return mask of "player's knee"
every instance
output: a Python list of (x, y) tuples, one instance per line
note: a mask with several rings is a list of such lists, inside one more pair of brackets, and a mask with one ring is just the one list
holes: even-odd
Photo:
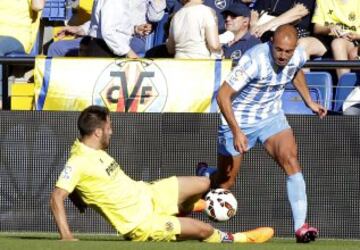
[(199, 179), (199, 181), (201, 188), (202, 191), (205, 192), (210, 189), (210, 179), (207, 177), (198, 177)]
[(281, 153), (279, 158), (278, 161), (281, 165), (285, 167), (290, 166), (296, 166), (298, 165), (297, 152), (296, 148), (295, 148), (291, 150), (286, 150), (285, 152)]
[(199, 236), (199, 238), (203, 239), (207, 239), (208, 238), (212, 235), (214, 231), (213, 227), (209, 224), (205, 224), (205, 223), (199, 228), (198, 232)]

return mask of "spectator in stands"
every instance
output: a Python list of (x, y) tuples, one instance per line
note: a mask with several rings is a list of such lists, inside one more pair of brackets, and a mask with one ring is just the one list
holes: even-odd
[(322, 56), (326, 51), (325, 47), (317, 38), (310, 36), (311, 32), (311, 19), (315, 4), (315, 0), (257, 0), (255, 4), (251, 19), (251, 33), (258, 37), (263, 41), (267, 41), (271, 38), (272, 34), (276, 27), (283, 24), (295, 24), (298, 32), (299, 44), (304, 47), (308, 57), (313, 56)]
[(170, 54), (174, 54), (176, 58), (191, 58), (195, 59), (217, 57), (221, 57), (221, 48), (219, 40), (217, 20), (216, 19), (215, 11), (208, 7), (202, 4), (202, 0), (182, 0), (183, 7), (178, 11), (175, 14), (171, 21), (169, 36), (166, 43), (167, 49)]
[(83, 38), (82, 43), (85, 46), (84, 55), (91, 57), (121, 57), (136, 58), (140, 57), (130, 48), (130, 43), (134, 29), (131, 20), (132, 11), (130, 1), (126, 0), (100, 0), (94, 2), (92, 13), (89, 33), (87, 37)]
[(80, 138), (75, 141), (71, 150), (71, 156), (59, 177), (51, 196), (50, 205), (62, 240), (71, 241), (75, 240), (68, 224), (64, 203), (66, 198), (75, 191), (84, 203), (91, 206), (111, 224), (126, 239), (134, 241), (161, 241), (165, 242), (189, 239), (212, 243), (262, 243), (272, 238), (274, 231), (271, 227), (265, 227), (246, 232), (233, 233), (223, 232), (206, 223), (190, 217), (176, 217), (180, 209), (189, 211), (193, 210), (195, 199), (209, 189), (209, 179), (204, 177), (172, 177), (156, 181), (150, 184), (140, 181), (135, 181), (125, 174), (121, 167), (106, 151), (109, 145), (112, 133), (110, 114), (108, 108), (97, 106), (90, 106), (80, 113), (78, 121), (78, 126), (80, 133)]
[[(230, 5), (233, 3), (243, 2), (245, 3), (249, 3), (254, 0), (203, 0), (203, 4), (211, 8), (215, 11), (217, 17), (218, 23), (218, 31), (220, 35), (226, 31), (225, 26), (225, 20), (221, 13), (223, 11)], [(167, 5), (168, 11), (170, 15), (175, 13), (176, 12), (181, 8), (181, 3), (180, 5), (181, 0), (167, 0)]]
[(230, 5), (233, 3), (240, 2), (242, 1), (240, 0), (203, 0), (203, 4), (211, 8), (215, 11), (217, 17), (218, 23), (218, 29), (220, 35), (226, 31), (225, 26), (225, 20), (221, 13)]
[[(326, 47), (331, 44), (332, 53), (335, 60), (349, 60), (354, 52), (356, 46), (359, 42), (360, 38), (360, 1), (344, 0), (316, 0), (316, 9), (312, 21), (314, 24), (314, 33), (323, 37), (323, 41)], [(343, 74), (348, 72), (351, 70), (344, 68), (336, 69), (338, 78)]]
[[(142, 55), (145, 51), (145, 41), (146, 37), (152, 30), (152, 24), (149, 22), (158, 22), (163, 17), (166, 5), (165, 0), (134, 0), (129, 2), (129, 6), (131, 14), (131, 22), (133, 25), (133, 31), (134, 31), (130, 40), (130, 47), (136, 55)], [(71, 40), (64, 40), (56, 42), (50, 45), (48, 52), (48, 56), (76, 56), (79, 52), (81, 38)], [(90, 22), (88, 22), (80, 26), (68, 26), (58, 33), (58, 37), (61, 38), (66, 34), (70, 34), (81, 37), (88, 34), (90, 26)]]
[[(34, 44), (36, 34), (33, 34), (33, 26), (39, 12), (44, 8), (45, 0), (30, 0), (26, 1), (22, 0), (14, 0), (10, 1), (0, 1), (0, 56), (7, 56), (7, 54), (14, 52), (26, 53), (30, 52)], [(2, 97), (2, 65), (0, 65), (0, 97)]]
[(261, 42), (258, 38), (250, 34), (249, 30), (250, 18), (250, 10), (245, 4), (238, 2), (240, 3), (234, 3), (228, 6), (222, 13), (224, 17), (226, 30), (232, 32), (234, 35), (234, 39), (228, 43), (223, 45), (222, 50), (223, 48), (224, 57), (233, 59), (234, 66), (246, 50)]

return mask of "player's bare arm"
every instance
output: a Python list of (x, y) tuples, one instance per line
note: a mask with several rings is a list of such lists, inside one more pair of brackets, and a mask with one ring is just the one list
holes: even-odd
[(232, 131), (234, 138), (234, 145), (235, 149), (241, 153), (243, 153), (247, 151), (248, 146), (248, 142), (247, 137), (243, 134), (238, 125), (235, 118), (232, 107), (232, 98), (235, 94), (237, 92), (225, 81), (220, 88), (218, 94), (217, 98), (217, 102), (221, 111), (225, 118), (229, 126)]
[(295, 76), (293, 83), (295, 87), (308, 107), (314, 112), (321, 118), (325, 117), (327, 113), (327, 110), (321, 105), (313, 101), (310, 94), (306, 81), (305, 77), (304, 72), (300, 69)]
[(69, 193), (65, 190), (59, 188), (55, 188), (51, 195), (50, 204), (51, 210), (54, 217), (60, 234), (61, 240), (72, 241), (78, 240), (73, 237), (73, 236), (69, 227), (68, 223), (65, 209), (64, 204), (65, 199), (68, 197)]

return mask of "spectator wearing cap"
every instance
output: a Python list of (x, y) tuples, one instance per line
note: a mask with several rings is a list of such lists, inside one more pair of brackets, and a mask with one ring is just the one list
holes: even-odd
[(225, 27), (228, 32), (232, 32), (234, 34), (234, 38), (229, 42), (223, 45), (224, 58), (228, 58), (233, 59), (233, 63), (236, 64), (245, 51), (257, 44), (262, 42), (256, 37), (250, 34), (249, 30), (250, 18), (251, 13), (249, 7), (242, 3), (238, 2), (239, 3), (234, 3), (228, 6), (222, 13), (224, 17), (225, 21)]
[(225, 20), (221, 13), (226, 9), (233, 3), (238, 2), (240, 2), (240, 0), (204, 0), (203, 3), (205, 5), (211, 8), (215, 11), (217, 17), (218, 23), (218, 30), (219, 34), (220, 34), (226, 31), (225, 26)]
[[(218, 30), (219, 34), (226, 32), (225, 25), (225, 20), (221, 13), (226, 9), (233, 3), (242, 2), (250, 5), (254, 5), (253, 4), (255, 0), (203, 0), (203, 4), (213, 9), (214, 10), (217, 17), (218, 25)], [(176, 12), (181, 8), (181, 3), (180, 5), (181, 0), (166, 0), (167, 4), (167, 10), (170, 15), (175, 13)]]
[(182, 0), (183, 7), (175, 13), (170, 23), (169, 36), (166, 43), (167, 49), (170, 55), (175, 55), (175, 58), (202, 59), (206, 59), (219, 56), (221, 51), (221, 46), (219, 41), (218, 28), (215, 11), (204, 5), (202, 0)]

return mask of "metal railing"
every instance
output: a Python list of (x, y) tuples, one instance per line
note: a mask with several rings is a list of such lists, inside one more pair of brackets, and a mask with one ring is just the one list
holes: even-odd
[[(3, 110), (10, 110), (11, 102), (11, 98), (8, 86), (8, 78), (11, 71), (12, 67), (21, 65), (24, 66), (34, 66), (35, 62), (35, 57), (0, 57), (0, 63), (3, 67), (2, 74), (3, 106)], [(332, 69), (343, 68), (360, 69), (360, 61), (357, 60), (353, 61), (326, 60), (320, 61), (308, 61), (303, 67), (314, 69), (325, 69), (323, 70)]]

